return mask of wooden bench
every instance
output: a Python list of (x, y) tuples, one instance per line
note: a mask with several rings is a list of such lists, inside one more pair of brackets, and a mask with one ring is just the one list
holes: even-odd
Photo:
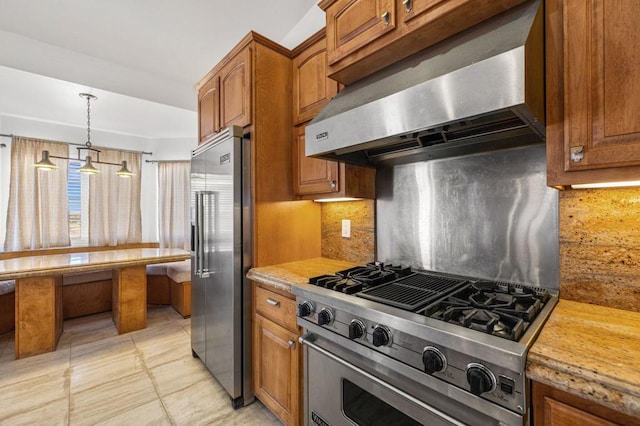
[(0, 281), (0, 334), (8, 332), (15, 328), (15, 281)]
[(63, 297), (62, 295), (63, 315), (64, 319), (72, 318), (104, 312), (108, 312), (112, 310), (112, 295), (113, 291), (112, 270), (106, 270), (104, 271), (98, 271), (69, 274), (63, 274)]
[(190, 317), (191, 313), (191, 269), (190, 260), (151, 265), (147, 265), (147, 304), (169, 304), (185, 318)]

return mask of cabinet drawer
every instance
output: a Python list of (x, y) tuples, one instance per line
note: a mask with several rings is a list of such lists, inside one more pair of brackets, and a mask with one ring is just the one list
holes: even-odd
[(255, 308), (257, 313), (292, 331), (297, 331), (296, 316), (296, 306), (295, 301), (287, 298), (283, 296), (260, 287), (255, 286)]

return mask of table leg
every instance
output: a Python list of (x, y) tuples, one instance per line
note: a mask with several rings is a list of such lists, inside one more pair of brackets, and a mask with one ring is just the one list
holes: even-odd
[(113, 281), (113, 319), (119, 334), (125, 333), (146, 328), (146, 314), (147, 304), (146, 281), (146, 265), (141, 266), (123, 267), (114, 270)]
[(48, 277), (33, 277), (16, 279), (15, 294), (15, 355), (17, 359), (48, 352), (55, 351), (59, 339), (62, 333), (63, 327), (62, 302), (62, 276), (50, 276)]

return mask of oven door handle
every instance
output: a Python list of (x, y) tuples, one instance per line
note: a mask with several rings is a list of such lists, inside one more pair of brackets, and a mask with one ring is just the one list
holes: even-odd
[(462, 423), (443, 412), (421, 401), (409, 394), (387, 383), (366, 371), (359, 368), (319, 346), (314, 343), (315, 337), (312, 333), (308, 333), (303, 336), (299, 337), (299, 342), (304, 345), (306, 345), (335, 361), (370, 380), (405, 399), (409, 400), (423, 409), (444, 420), (449, 422), (453, 425), (460, 426), (467, 426), (463, 423)]

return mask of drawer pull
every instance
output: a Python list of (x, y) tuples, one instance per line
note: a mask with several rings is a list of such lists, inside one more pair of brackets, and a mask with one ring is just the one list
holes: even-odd
[(272, 306), (277, 307), (279, 307), (280, 303), (280, 301), (272, 299), (273, 298), (267, 298), (267, 303)]
[(390, 24), (391, 14), (387, 11), (382, 14), (381, 17), (383, 20), (385, 26), (387, 26)]
[(412, 8), (412, 0), (405, 0), (401, 3), (405, 6), (405, 11), (407, 14), (411, 12)]

